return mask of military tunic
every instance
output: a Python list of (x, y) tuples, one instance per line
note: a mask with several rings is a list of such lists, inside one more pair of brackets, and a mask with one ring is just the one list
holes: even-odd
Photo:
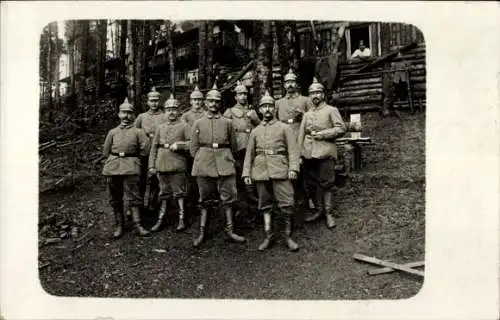
[(235, 175), (235, 161), (231, 152), (237, 149), (236, 138), (232, 124), (230, 120), (223, 117), (220, 114), (212, 115), (208, 113), (194, 123), (191, 132), (190, 152), (194, 159), (192, 171), (192, 175), (197, 177), (197, 181), (200, 195), (199, 199), (201, 204), (209, 198), (214, 189), (218, 190), (221, 201), (223, 205), (229, 205), (235, 201), (237, 195)]
[[(187, 183), (187, 152), (189, 149), (189, 144), (190, 134), (188, 129), (188, 125), (184, 122), (179, 120), (173, 122), (167, 121), (162, 123), (157, 129), (152, 142), (152, 146), (149, 158), (149, 168), (155, 168), (159, 179), (160, 192), (159, 196), (160, 200), (166, 200), (171, 193), (175, 199), (186, 195)], [(170, 150), (170, 145), (177, 144), (177, 151)]]
[(255, 181), (259, 197), (259, 210), (269, 210), (272, 206), (272, 195), (274, 194), (280, 208), (289, 207), (294, 205), (294, 189), (288, 177), (290, 171), (299, 172), (299, 155), (295, 137), (289, 126), (274, 119), (268, 122), (264, 121), (252, 131), (247, 148), (245, 158), (242, 177), (250, 177)]
[(276, 102), (276, 118), (280, 121), (289, 124), (296, 138), (297, 138), (300, 125), (303, 116), (309, 109), (312, 105), (312, 103), (308, 97), (303, 96), (296, 92), (290, 95), (287, 95)]
[(139, 191), (140, 157), (146, 155), (149, 148), (149, 141), (143, 131), (139, 130), (132, 125), (121, 125), (109, 131), (104, 142), (103, 155), (107, 157), (102, 172), (107, 178), (108, 188), (110, 196), (110, 204), (114, 207), (123, 205), (123, 196), (130, 206), (140, 205), (142, 202), (142, 196)]
[[(337, 108), (330, 106), (323, 102), (319, 106), (311, 108), (304, 116), (299, 132), (299, 138), (298, 138), (301, 154), (304, 158), (304, 173), (306, 185), (314, 190), (318, 185), (324, 189), (330, 189), (334, 186), (335, 176), (335, 162), (338, 156), (337, 148), (334, 140), (339, 136), (344, 134), (346, 130), (346, 126)], [(312, 135), (314, 133), (320, 134), (320, 139), (314, 139)]]
[(181, 120), (188, 124), (188, 130), (190, 131), (195, 121), (201, 118), (205, 113), (206, 112), (202, 109), (197, 110), (193, 109), (190, 109), (184, 113), (181, 117)]

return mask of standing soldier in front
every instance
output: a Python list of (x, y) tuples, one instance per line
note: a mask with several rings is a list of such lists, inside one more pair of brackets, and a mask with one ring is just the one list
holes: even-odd
[(154, 137), (149, 160), (149, 170), (152, 175), (158, 174), (160, 190), (159, 198), (161, 202), (159, 217), (157, 223), (152, 227), (151, 231), (157, 231), (160, 227), (167, 210), (167, 201), (170, 195), (176, 200), (178, 207), (178, 225), (176, 230), (180, 231), (184, 229), (185, 198), (187, 190), (187, 154), (183, 153), (189, 150), (188, 142), (190, 135), (187, 124), (179, 119), (179, 102), (171, 95), (169, 99), (165, 102), (165, 111), (166, 121), (159, 126)]
[[(160, 94), (153, 86), (152, 91), (148, 93), (148, 97), (147, 104), (150, 109), (146, 112), (139, 114), (135, 122), (135, 127), (142, 129), (151, 142), (158, 127), (164, 120), (164, 113), (160, 108)], [(150, 187), (148, 203), (150, 209), (156, 209), (159, 186), (158, 178), (154, 175), (150, 177), (149, 185)], [(148, 167), (149, 149), (148, 154), (141, 159), (141, 171), (140, 192), (143, 198), (144, 198), (148, 181)]]
[(305, 219), (306, 223), (316, 220), (324, 213), (326, 216), (326, 223), (328, 228), (333, 228), (335, 225), (333, 214), (333, 193), (335, 185), (335, 165), (338, 154), (335, 139), (344, 134), (346, 130), (346, 126), (337, 108), (336, 108), (325, 103), (324, 86), (314, 78), (313, 82), (309, 88), (309, 94), (313, 103), (313, 107), (305, 114), (300, 127), (298, 142), (301, 149), (301, 153), (304, 159), (304, 174), (307, 187), (311, 191), (315, 190), (316, 198), (316, 212)]
[(246, 153), (243, 174), (244, 181), (249, 186), (254, 180), (257, 187), (259, 200), (258, 207), (263, 214), (266, 237), (259, 247), (262, 252), (270, 246), (273, 239), (271, 216), (273, 209), (273, 197), (275, 198), (285, 220), (285, 235), (288, 248), (292, 251), (298, 250), (299, 246), (291, 237), (293, 212), (294, 208), (294, 190), (291, 181), (297, 179), (299, 167), (299, 156), (296, 139), (290, 127), (274, 119), (275, 107), (274, 100), (267, 91), (259, 103), (260, 111), (263, 115), (263, 122), (251, 133)]
[[(290, 68), (288, 72), (284, 77), (284, 87), (286, 92), (284, 97), (280, 99), (276, 102), (276, 118), (282, 122), (289, 125), (296, 139), (298, 138), (299, 130), (303, 115), (306, 113), (311, 106), (311, 102), (309, 98), (301, 95), (298, 91), (297, 77)], [(307, 200), (309, 200), (309, 207), (312, 206), (309, 193), (305, 186), (302, 171), (301, 169), (299, 172), (298, 178), (293, 182), (294, 186), (295, 195), (298, 203), (302, 203)]]
[(245, 238), (238, 235), (233, 232), (233, 218), (232, 205), (237, 199), (237, 193), (234, 160), (232, 152), (236, 150), (236, 138), (231, 121), (223, 117), (220, 113), (221, 94), (214, 85), (213, 89), (207, 93), (205, 102), (208, 110), (205, 115), (194, 123), (191, 134), (191, 143), (190, 150), (194, 160), (192, 171), (192, 175), (196, 177), (199, 191), (199, 202), (201, 214), (200, 223), (200, 233), (198, 237), (194, 242), (195, 247), (200, 245), (204, 239), (208, 213), (206, 202), (214, 191), (218, 193), (225, 216), (226, 220), (226, 226), (225, 231), (229, 238), (237, 242), (246, 242)]
[(129, 208), (132, 213), (132, 217), (138, 233), (142, 236), (146, 236), (150, 233), (142, 227), (140, 223), (140, 212), (139, 208), (143, 202), (143, 198), (139, 191), (140, 157), (146, 155), (149, 149), (149, 142), (143, 131), (133, 127), (134, 110), (133, 106), (126, 100), (120, 105), (118, 115), (121, 122), (119, 126), (109, 131), (104, 143), (103, 154), (107, 157), (103, 169), (103, 173), (107, 178), (108, 187), (110, 198), (110, 203), (113, 209), (115, 217), (115, 230), (113, 234), (115, 238), (121, 237), (123, 233), (125, 223), (124, 210), (124, 197)]
[[(224, 114), (225, 117), (231, 120), (236, 136), (236, 151), (233, 155), (235, 159), (235, 166), (237, 178), (237, 186), (241, 178), (246, 149), (251, 131), (260, 123), (260, 120), (255, 110), (254, 110), (249, 106), (247, 101), (248, 95), (248, 91), (246, 87), (239, 82), (238, 83), (235, 89), (237, 102), (234, 107), (227, 109)], [(252, 185), (246, 185), (242, 183), (245, 190), (246, 200), (249, 205), (257, 203), (257, 200), (254, 195), (254, 190)]]

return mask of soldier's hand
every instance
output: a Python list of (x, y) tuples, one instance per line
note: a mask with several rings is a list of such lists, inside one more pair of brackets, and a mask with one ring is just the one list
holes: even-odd
[(175, 143), (171, 145), (170, 148), (171, 151), (175, 151), (178, 150), (178, 147), (176, 143)]
[(149, 171), (150, 175), (152, 175), (156, 174), (156, 169), (154, 168), (150, 168)]
[(246, 117), (251, 118), (252, 116), (252, 111), (248, 111), (246, 114)]
[(322, 134), (320, 132), (316, 132), (316, 133), (312, 135), (313, 139), (318, 140), (322, 140), (324, 138)]
[(252, 181), (250, 177), (244, 177), (244, 183), (247, 185), (251, 185), (252, 183)]
[(293, 171), (289, 171), (288, 175), (290, 180), (296, 180), (298, 176), (297, 177), (297, 172)]

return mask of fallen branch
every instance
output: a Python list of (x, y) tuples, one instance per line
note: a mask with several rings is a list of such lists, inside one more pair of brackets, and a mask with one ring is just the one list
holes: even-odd
[[(371, 275), (375, 275), (389, 273), (396, 271), (395, 269), (389, 267), (385, 267), (383, 268), (373, 269), (368, 271), (368, 274)], [(405, 264), (402, 265), (405, 267), (412, 268), (417, 267), (421, 267), (425, 266), (425, 261), (416, 261), (418, 262), (413, 262)]]
[(378, 259), (373, 257), (366, 256), (361, 254), (354, 254), (354, 259), (357, 260), (382, 266), (387, 267), (404, 272), (422, 277), (424, 277), (424, 272), (407, 267), (406, 266)]
[(45, 146), (39, 147), (39, 152), (42, 152), (56, 145), (57, 143), (54, 141), (53, 141), (49, 143), (44, 145)]

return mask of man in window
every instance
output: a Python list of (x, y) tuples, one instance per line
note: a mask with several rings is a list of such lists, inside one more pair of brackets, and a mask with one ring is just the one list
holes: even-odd
[(351, 60), (364, 60), (371, 57), (371, 50), (367, 47), (364, 45), (364, 41), (362, 40), (360, 40), (358, 49), (355, 50), (351, 57)]

